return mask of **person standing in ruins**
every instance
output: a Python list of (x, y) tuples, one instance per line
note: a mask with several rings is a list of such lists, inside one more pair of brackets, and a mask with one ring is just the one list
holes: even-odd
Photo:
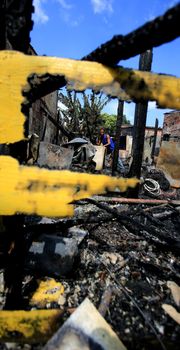
[(100, 134), (97, 141), (97, 145), (103, 145), (106, 149), (107, 154), (109, 155), (113, 153), (114, 149), (114, 143), (112, 139), (109, 134), (107, 134), (105, 133), (105, 129), (103, 128), (100, 129)]
[[(114, 149), (115, 145), (114, 142), (110, 136), (110, 135), (105, 133), (105, 129), (103, 128), (100, 129), (100, 134), (97, 141), (97, 145), (103, 145), (106, 149), (106, 154), (109, 155), (109, 159), (108, 160), (110, 167), (112, 166), (112, 162)], [(123, 174), (124, 174), (125, 170), (124, 166), (120, 157), (120, 154), (118, 158), (118, 163), (117, 167), (119, 172)]]

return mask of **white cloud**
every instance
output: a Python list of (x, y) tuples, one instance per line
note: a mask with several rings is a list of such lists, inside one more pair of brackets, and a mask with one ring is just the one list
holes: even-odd
[(113, 12), (113, 8), (112, 3), (113, 5), (113, 0), (91, 0), (91, 2), (93, 9), (94, 13), (96, 14), (104, 12), (112, 13)]
[[(57, 5), (60, 10), (60, 15), (62, 19), (68, 26), (75, 27), (79, 26), (79, 24), (83, 21), (84, 17), (81, 15), (75, 18), (72, 10), (74, 6), (69, 0), (49, 0), (49, 1), (49, 2), (53, 2)], [(37, 0), (33, 0), (34, 7), (35, 9), (35, 13), (33, 16), (34, 22), (39, 24), (43, 24), (49, 21), (49, 17), (46, 13), (43, 7), (43, 4), (47, 2), (48, 0)]]
[(39, 23), (42, 24), (46, 23), (49, 19), (48, 15), (46, 14), (42, 6), (46, 1), (47, 0), (34, 0), (33, 3), (35, 10), (35, 12), (33, 18), (35, 22), (35, 23)]
[(69, 26), (71, 27), (75, 27), (79, 26), (81, 22), (82, 22), (84, 18), (83, 16), (79, 16), (75, 18), (73, 17), (73, 13), (72, 15), (68, 10), (68, 12), (63, 10), (61, 13), (61, 17), (64, 22)]
[(65, 0), (57, 0), (59, 4), (60, 4), (62, 8), (66, 10), (70, 10), (73, 6), (73, 5), (69, 3)]
[(84, 18), (82, 15), (76, 16), (75, 18), (74, 13), (72, 10), (74, 8), (75, 4), (73, 4), (66, 0), (53, 0), (56, 1), (60, 6), (60, 15), (62, 19), (68, 26), (73, 27), (77, 27), (81, 23)]

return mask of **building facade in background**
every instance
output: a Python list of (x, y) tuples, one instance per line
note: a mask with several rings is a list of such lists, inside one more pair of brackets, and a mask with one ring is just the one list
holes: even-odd
[[(122, 125), (121, 131), (120, 146), (120, 155), (122, 159), (125, 159), (131, 157), (132, 146), (133, 142), (134, 127), (135, 126), (131, 125), (126, 124), (128, 125)], [(154, 137), (154, 133), (155, 129), (154, 127), (149, 127), (147, 126), (145, 130), (144, 149), (143, 156), (143, 160), (145, 160), (150, 161)], [(162, 135), (162, 128), (158, 128), (157, 133), (156, 143), (155, 150), (155, 155), (158, 155), (161, 143)]]
[(163, 133), (163, 140), (166, 141), (180, 141), (180, 111), (172, 111), (168, 113), (166, 113), (164, 114)]

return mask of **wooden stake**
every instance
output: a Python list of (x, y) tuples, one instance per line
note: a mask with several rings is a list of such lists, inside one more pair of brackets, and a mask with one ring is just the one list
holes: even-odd
[(158, 120), (156, 117), (155, 123), (154, 136), (152, 149), (151, 156), (153, 163), (154, 163), (155, 150), (156, 146), (157, 135), (158, 127)]
[(118, 100), (117, 118), (116, 125), (116, 131), (115, 142), (115, 146), (113, 158), (112, 171), (112, 175), (114, 175), (116, 170), (117, 170), (118, 159), (119, 155), (120, 143), (121, 127), (123, 119), (123, 113), (124, 105), (124, 101)]
[[(147, 113), (148, 106), (148, 102), (142, 102), (136, 104), (135, 112), (134, 127), (133, 147), (132, 152), (133, 161), (130, 170), (130, 176), (135, 176), (139, 179), (141, 175), (141, 168), (143, 155), (144, 143), (145, 132)], [(144, 71), (151, 71), (152, 59), (153, 55), (152, 54), (152, 50), (149, 50), (144, 53), (140, 55), (139, 66), (139, 70)], [(131, 192), (131, 196), (137, 198), (139, 189), (138, 186)]]

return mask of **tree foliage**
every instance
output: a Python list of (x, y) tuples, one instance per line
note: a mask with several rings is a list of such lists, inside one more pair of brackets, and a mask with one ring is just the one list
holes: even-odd
[(68, 91), (68, 89), (65, 93), (59, 92), (59, 96), (58, 98), (61, 103), (66, 107), (63, 109), (61, 104), (59, 108), (60, 123), (64, 125), (66, 129), (68, 129), (72, 134), (80, 136), (84, 136), (88, 138), (92, 141), (94, 141), (98, 129), (102, 122), (101, 113), (104, 107), (108, 102), (109, 98), (103, 96), (102, 92), (98, 94), (93, 91), (88, 94), (84, 92), (82, 93), (77, 93), (73, 91)]
[[(103, 122), (103, 126), (110, 135), (114, 135), (116, 130), (116, 122), (117, 116), (114, 114), (103, 113), (101, 116), (102, 122)], [(126, 115), (123, 115), (123, 124), (129, 124), (130, 126), (130, 122), (127, 118)]]

